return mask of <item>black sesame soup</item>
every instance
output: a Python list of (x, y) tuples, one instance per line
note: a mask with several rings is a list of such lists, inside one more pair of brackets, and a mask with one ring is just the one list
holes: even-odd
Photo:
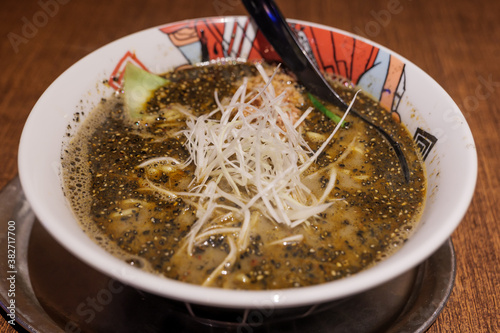
[[(335, 280), (354, 274), (375, 264), (400, 248), (414, 229), (423, 208), (426, 191), (423, 163), (408, 131), (374, 100), (361, 92), (356, 96), (355, 108), (387, 132), (401, 145), (410, 169), (409, 182), (405, 181), (394, 151), (378, 131), (350, 113), (342, 122), (335, 122), (317, 110), (304, 88), (283, 68), (265, 64), (233, 63), (208, 65), (178, 70), (161, 76), (169, 82), (156, 89), (137, 117), (130, 117), (122, 93), (103, 101), (87, 118), (63, 152), (63, 173), (66, 194), (83, 229), (104, 248), (130, 264), (168, 278), (211, 287), (260, 290), (307, 286)], [(355, 88), (337, 84), (332, 79), (332, 85), (347, 102), (354, 98)], [(345, 114), (332, 105), (320, 102), (340, 118)]]

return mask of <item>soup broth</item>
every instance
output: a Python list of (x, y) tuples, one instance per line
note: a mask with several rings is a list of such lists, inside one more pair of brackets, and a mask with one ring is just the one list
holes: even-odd
[[(390, 134), (402, 147), (410, 169), (410, 180), (406, 182), (394, 151), (376, 130), (354, 115), (348, 114), (331, 141), (324, 145), (337, 124), (315, 109), (304, 88), (284, 69), (266, 65), (260, 67), (247, 63), (229, 64), (214, 64), (178, 70), (164, 75), (170, 82), (157, 90), (139, 119), (131, 119), (124, 110), (122, 95), (113, 96), (94, 109), (68, 144), (63, 154), (63, 174), (66, 194), (84, 230), (103, 247), (129, 263), (166, 277), (195, 284), (234, 289), (276, 289), (313, 285), (346, 277), (369, 267), (400, 248), (415, 227), (423, 208), (426, 189), (423, 163), (407, 129), (372, 99), (361, 92), (354, 98), (354, 87), (331, 82), (346, 102), (355, 98), (354, 107)], [(272, 135), (258, 139), (259, 146), (245, 144), (242, 137), (248, 134), (242, 127), (260, 124), (254, 111), (275, 98), (280, 108)], [(292, 158), (282, 152), (292, 143), (291, 130), (296, 131), (296, 169), (279, 169), (278, 159)], [(236, 123), (236, 110), (224, 113), (215, 110), (244, 101), (249, 103), (243, 113), (249, 120), (240, 119)], [(272, 192), (280, 185), (283, 175), (295, 173), (300, 185), (287, 185), (285, 194)], [(215, 171), (200, 170), (200, 164), (213, 165), (220, 160), (227, 161)], [(210, 160), (210, 153), (218, 143), (234, 151), (222, 150)], [(338, 116), (345, 114), (329, 103), (323, 104)], [(229, 122), (220, 132), (210, 132), (224, 121)], [(243, 84), (248, 94), (235, 98)], [(282, 146), (267, 145), (269, 140), (282, 141)], [(318, 210), (306, 216), (310, 205), (316, 205)], [(233, 139), (220, 139), (228, 132), (234, 133)], [(264, 158), (246, 157), (251, 152)], [(200, 141), (210, 139), (214, 139), (203, 146)], [(263, 90), (271, 95), (266, 101)], [(243, 175), (233, 175), (237, 168)], [(200, 195), (210, 190), (213, 195)], [(302, 119), (309, 107), (313, 109)]]

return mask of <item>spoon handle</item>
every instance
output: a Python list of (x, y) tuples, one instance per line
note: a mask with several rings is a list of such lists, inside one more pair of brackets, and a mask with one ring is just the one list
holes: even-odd
[(330, 102), (344, 110), (349, 106), (340, 97), (330, 86), (308, 55), (302, 48), (298, 39), (295, 34), (287, 23), (276, 4), (271, 0), (242, 0), (243, 3), (258, 27), (289, 69), (295, 74), (300, 82), (307, 88), (310, 93)]
[[(300, 82), (307, 88), (309, 92), (337, 106), (343, 110), (347, 109), (348, 105), (333, 89), (321, 73), (315, 63), (303, 49), (297, 37), (288, 24), (273, 0), (242, 0), (242, 2), (257, 25), (268, 41), (282, 59), (284, 64), (295, 74)], [(354, 109), (351, 109), (351, 113), (353, 113), (378, 131), (388, 142), (394, 150), (399, 160), (402, 172), (407, 183), (409, 181), (410, 175), (408, 164), (399, 143), (394, 140), (388, 133), (378, 126), (373, 123), (363, 115)]]

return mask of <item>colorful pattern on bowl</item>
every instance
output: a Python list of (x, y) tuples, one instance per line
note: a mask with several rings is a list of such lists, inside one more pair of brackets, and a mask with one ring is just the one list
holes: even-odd
[[(398, 108), (406, 89), (405, 63), (397, 57), (377, 47), (355, 38), (332, 30), (300, 23), (291, 23), (290, 26), (297, 35), (303, 47), (323, 72), (344, 78), (361, 88), (376, 99), (383, 106), (390, 111), (393, 118), (400, 122), (401, 118)], [(233, 58), (243, 60), (262, 60), (280, 62), (281, 59), (250, 19), (246, 17), (234, 17), (230, 18), (207, 18), (176, 23), (163, 26), (158, 29), (168, 36), (169, 41), (183, 54), (185, 62), (177, 67), (197, 64), (223, 58)], [(134, 52), (127, 51), (114, 68), (109, 79), (110, 85), (116, 89), (120, 89), (123, 78), (123, 71), (127, 62), (132, 62), (148, 71), (146, 66)], [(421, 128), (417, 128), (414, 138), (425, 159), (438, 139)]]

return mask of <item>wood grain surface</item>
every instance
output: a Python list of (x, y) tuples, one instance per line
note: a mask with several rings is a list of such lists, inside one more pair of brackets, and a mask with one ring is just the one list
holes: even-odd
[[(428, 332), (500, 332), (500, 274), (499, 265), (500, 243), (500, 133), (500, 16), (500, 1), (494, 0), (370, 0), (306, 0), (276, 0), (287, 17), (320, 23), (363, 35), (397, 52), (424, 70), (442, 86), (458, 104), (465, 116), (475, 137), (479, 161), (479, 173), (475, 196), (463, 221), (452, 236), (457, 256), (457, 273), (455, 286), (447, 305)], [(17, 174), (17, 149), (23, 125), (33, 105), (53, 80), (71, 65), (87, 54), (116, 39), (149, 27), (190, 18), (224, 15), (245, 15), (245, 10), (238, 0), (191, 0), (187, 1), (79, 0), (1, 0), (0, 8), (0, 189)], [(5, 319), (0, 318), (0, 332), (15, 332)]]

